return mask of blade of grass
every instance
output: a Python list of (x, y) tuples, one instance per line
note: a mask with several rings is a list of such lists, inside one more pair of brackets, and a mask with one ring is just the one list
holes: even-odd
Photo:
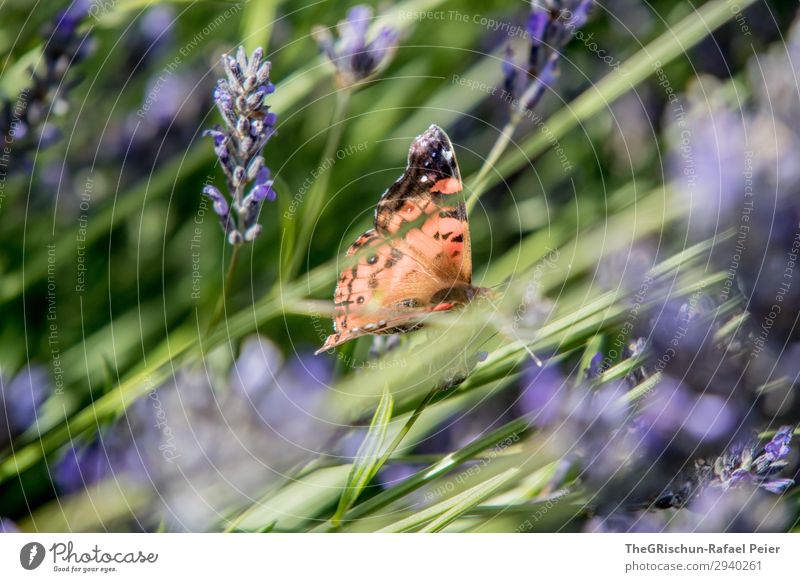
[(393, 398), (387, 386), (385, 386), (380, 402), (376, 409), (367, 433), (358, 451), (344, 490), (342, 494), (336, 511), (331, 519), (334, 526), (338, 527), (345, 512), (349, 510), (380, 468), (385, 457), (382, 453), (389, 424), (392, 418)]
[(463, 492), (414, 514), (407, 518), (392, 524), (378, 531), (382, 533), (393, 533), (413, 531), (423, 526), (419, 531), (425, 533), (440, 531), (460, 516), (476, 506), (496, 492), (501, 487), (518, 474), (519, 470), (515, 468), (511, 468), (498, 475)]
[[(459, 450), (449, 454), (426, 469), (422, 470), (396, 486), (386, 490), (356, 506), (344, 515), (344, 522), (362, 518), (418, 489), (426, 484), (447, 473), (462, 463), (475, 457), (487, 449), (512, 436), (521, 434), (528, 428), (528, 421), (520, 418), (510, 422), (503, 426), (481, 437)], [(316, 531), (330, 531), (332, 524), (328, 523), (314, 529)]]

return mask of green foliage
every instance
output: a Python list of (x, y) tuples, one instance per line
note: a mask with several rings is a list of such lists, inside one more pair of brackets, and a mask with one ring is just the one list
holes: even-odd
[(338, 526), (345, 512), (350, 509), (364, 489), (370, 482), (381, 467), (384, 456), (384, 446), (389, 424), (392, 418), (393, 398), (386, 386), (376, 409), (367, 433), (358, 451), (344, 490), (340, 498), (338, 507), (332, 519), (333, 525)]

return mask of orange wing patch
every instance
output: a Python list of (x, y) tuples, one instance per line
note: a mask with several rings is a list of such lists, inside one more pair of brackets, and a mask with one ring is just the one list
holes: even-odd
[(407, 170), (382, 196), (375, 210), (375, 227), (362, 234), (348, 250), (347, 257), (358, 257), (357, 263), (341, 272), (334, 296), (334, 333), (327, 338), (319, 353), (365, 334), (403, 333), (419, 328), (424, 317), (433, 312), (447, 310), (469, 301), (479, 290), (471, 285), (472, 267), (468, 224), (463, 201), (451, 201), (450, 196), (462, 191), (461, 179), (453, 148), (448, 137), (438, 126), (433, 125), (411, 143)]

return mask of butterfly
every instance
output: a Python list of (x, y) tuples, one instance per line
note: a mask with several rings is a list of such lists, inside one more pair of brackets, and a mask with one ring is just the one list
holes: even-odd
[(424, 318), (435, 312), (446, 311), (467, 303), (490, 290), (472, 285), (472, 267), (469, 229), (464, 202), (456, 194), (462, 190), (461, 178), (453, 147), (446, 133), (436, 125), (431, 125), (426, 131), (414, 139), (409, 150), (407, 168), (401, 177), (383, 193), (375, 210), (374, 227), (362, 234), (350, 247), (346, 255), (356, 262), (340, 274), (334, 296), (334, 333), (328, 336), (318, 354), (366, 334), (397, 334), (420, 329)]

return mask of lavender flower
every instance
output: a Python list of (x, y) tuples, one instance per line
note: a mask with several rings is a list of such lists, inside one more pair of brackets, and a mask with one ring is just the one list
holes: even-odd
[(533, 0), (530, 13), (526, 25), (526, 30), (530, 43), (527, 57), (517, 60), (513, 50), (509, 45), (506, 49), (506, 59), (503, 64), (505, 92), (506, 97), (514, 107), (522, 111), (530, 110), (538, 103), (545, 89), (553, 84), (558, 73), (558, 60), (561, 55), (560, 51), (568, 42), (576, 30), (581, 28), (585, 23), (593, 0)]
[(0, 517), (0, 533), (19, 533), (20, 530), (14, 522), (7, 518)]
[[(16, 150), (23, 156), (36, 149), (46, 148), (59, 139), (59, 133), (56, 128), (45, 121), (50, 115), (63, 115), (68, 108), (67, 98), (70, 91), (79, 83), (81, 79), (66, 80), (69, 70), (87, 57), (91, 49), (89, 33), (82, 35), (78, 33), (78, 26), (87, 15), (92, 3), (87, 0), (77, 0), (66, 9), (59, 12), (51, 23), (42, 33), (42, 37), (47, 40), (43, 50), (43, 69), (32, 74), (33, 85), (25, 89), (14, 99), (0, 100), (0, 133), (7, 143), (13, 143)], [(23, 162), (11, 166), (20, 170), (28, 166), (27, 160), (23, 157)]]
[(373, 39), (368, 40), (368, 29), (373, 16), (372, 8), (359, 4), (348, 11), (346, 20), (341, 21), (338, 25), (339, 40), (335, 41), (330, 29), (320, 26), (314, 26), (312, 33), (320, 48), (336, 69), (336, 80), (339, 87), (348, 88), (372, 78), (387, 67), (397, 47), (400, 32), (388, 26), (383, 27)]
[(265, 102), (266, 97), (275, 91), (269, 77), (271, 63), (263, 60), (263, 49), (257, 48), (248, 60), (243, 47), (239, 47), (235, 57), (227, 54), (222, 56), (222, 64), (227, 78), (219, 80), (214, 93), (214, 99), (225, 125), (212, 128), (203, 134), (212, 137), (216, 154), (225, 174), (229, 198), (213, 185), (207, 184), (202, 192), (211, 199), (229, 243), (234, 245), (255, 240), (263, 229), (257, 221), (263, 200), (273, 201), (276, 197), (269, 170), (265, 165), (262, 155), (263, 148), (275, 131), (276, 116)]
[(759, 449), (757, 437), (743, 443), (735, 444), (712, 462), (697, 460), (692, 471), (680, 477), (657, 498), (653, 504), (655, 508), (683, 507), (710, 489), (726, 490), (748, 484), (756, 486), (771, 493), (780, 494), (795, 484), (793, 479), (776, 477), (788, 464), (786, 459), (790, 452), (789, 444), (795, 427), (783, 426), (769, 442)]
[(782, 426), (770, 441), (759, 451), (757, 438), (744, 445), (736, 446), (718, 458), (714, 464), (714, 470), (715, 480), (711, 483), (726, 488), (742, 483), (752, 483), (772, 493), (781, 493), (794, 484), (794, 479), (773, 477), (788, 465), (786, 458), (790, 452), (789, 444), (793, 436), (794, 426)]

